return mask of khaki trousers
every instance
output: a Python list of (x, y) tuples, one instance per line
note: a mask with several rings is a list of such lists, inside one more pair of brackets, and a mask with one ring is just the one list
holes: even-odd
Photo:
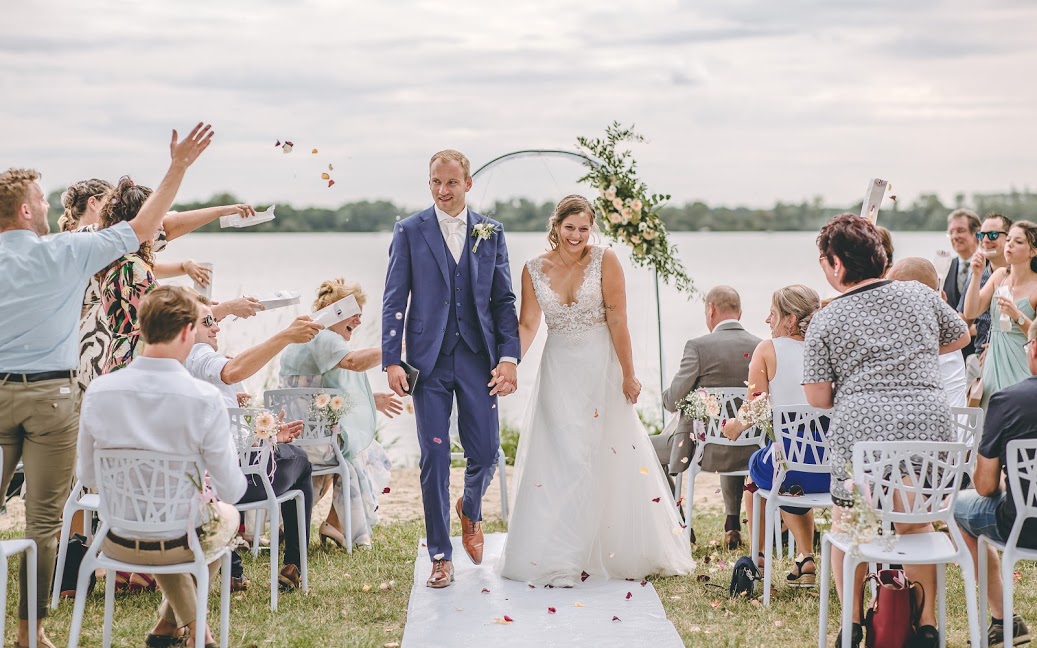
[[(182, 627), (195, 622), (197, 617), (197, 591), (195, 577), (190, 574), (152, 574), (162, 591), (163, 597), (158, 610), (159, 617), (166, 622)], [(101, 548), (105, 556), (137, 565), (146, 566), (168, 565), (194, 561), (194, 553), (187, 547), (182, 547), (144, 551), (116, 544), (106, 537)], [(221, 524), (221, 528), (231, 528), (233, 532), (228, 534), (223, 544), (227, 544), (237, 531), (239, 515), (234, 506), (218, 501), (215, 505), (218, 514), (227, 523)], [(209, 563), (209, 574), (210, 592), (220, 567), (220, 559)], [(114, 573), (107, 576), (114, 578)]]
[[(76, 380), (66, 378), (29, 383), (13, 379), (0, 384), (0, 446), (3, 450), (3, 470), (0, 494), (6, 493), (19, 461), (23, 461), (26, 487), (25, 505), (26, 519), (25, 537), (34, 540), (38, 546), (37, 609), (41, 617), (47, 615), (63, 506), (70, 492), (74, 474), (79, 421), (80, 389)], [(22, 557), (19, 573), (19, 619), (28, 619), (26, 563)]]

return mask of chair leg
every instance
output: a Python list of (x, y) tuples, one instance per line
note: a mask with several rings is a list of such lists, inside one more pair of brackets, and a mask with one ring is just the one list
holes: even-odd
[[(753, 529), (758, 531), (760, 522), (760, 509), (762, 498), (757, 490), (757, 492), (752, 493), (753, 507), (753, 512), (751, 522)], [(757, 534), (754, 532), (750, 534), (750, 558), (755, 561), (758, 554), (759, 549), (757, 541)]]
[(301, 584), (303, 592), (309, 592), (308, 581), (308, 551), (307, 530), (305, 522), (304, 499), (302, 493), (300, 492), (295, 496), (296, 504), (297, 526), (299, 535), (300, 559)]
[(344, 525), (347, 553), (351, 554), (353, 550), (353, 536), (350, 492), (351, 488), (350, 475), (350, 467), (348, 463), (343, 463), (342, 466), (341, 478), (342, 482), (341, 494), (344, 516), (343, 526)]
[(220, 623), (220, 635), (219, 639), (221, 648), (227, 648), (229, 643), (230, 609), (231, 589), (230, 591), (231, 573), (231, 555), (229, 550), (224, 555), (221, 562)]
[[(774, 522), (774, 507), (772, 504), (772, 498), (768, 498), (765, 504), (764, 515), (764, 532), (762, 536), (765, 545), (764, 550), (764, 555), (763, 606), (769, 606), (770, 602), (770, 596), (771, 584), (773, 576), (774, 547), (773, 538), (774, 530), (776, 526)], [(751, 558), (755, 561), (755, 555)]]
[[(110, 570), (106, 572), (105, 585), (104, 617), (103, 632), (103, 644), (104, 648), (109, 648), (111, 644), (112, 629), (114, 621), (114, 599), (116, 575), (115, 571)], [(76, 602), (79, 603), (80, 595), (84, 600), (86, 597), (86, 592), (80, 594), (77, 587), (77, 593)]]
[(852, 648), (852, 612), (854, 605), (855, 588), (854, 583), (854, 576), (856, 569), (857, 561), (853, 560), (849, 553), (845, 553), (843, 560), (843, 593), (841, 605), (841, 626), (842, 648)]
[[(982, 620), (978, 615), (976, 595), (977, 584), (975, 577), (975, 567), (968, 551), (964, 550), (958, 562), (963, 576), (969, 627), (970, 642), (973, 647), (985, 644), (986, 640), (986, 635), (982, 626)], [(941, 611), (941, 644), (945, 645), (944, 619)], [(945, 597), (946, 588), (940, 590), (941, 599)], [(1010, 627), (1011, 621), (1010, 616), (1006, 621), (1006, 629)], [(1005, 646), (1012, 646), (1010, 639), (1006, 639)], [(980, 586), (985, 588), (985, 582)]]
[[(946, 564), (942, 563), (937, 566), (937, 586), (935, 594), (937, 601), (937, 617), (940, 641), (940, 648), (946, 648), (946, 591)], [(974, 585), (971, 590), (974, 592)]]
[(58, 606), (62, 573), (67, 555), (68, 545), (71, 533), (71, 521), (75, 510), (66, 504), (63, 514), (61, 530), (59, 538), (58, 553), (55, 567), (53, 584), (51, 594), (50, 607), (53, 609)]
[(209, 574), (208, 565), (203, 564), (194, 574), (197, 583), (196, 604), (196, 623), (194, 637), (195, 648), (205, 648), (205, 640), (209, 585)]
[(278, 605), (279, 583), (279, 572), (278, 568), (279, 560), (279, 537), (280, 515), (277, 503), (274, 501), (268, 513), (269, 521), (270, 553), (271, 603), (271, 610), (276, 612)]
[[(87, 590), (90, 576), (94, 569), (94, 563), (92, 559), (92, 554), (88, 553), (81, 565), (77, 580), (76, 594), (70, 628), (69, 643), (69, 648), (76, 648), (79, 642), (87, 595)], [(108, 573), (106, 577), (106, 590), (108, 581), (110, 580), (114, 591), (114, 573)]]
[(252, 554), (254, 558), (258, 556), (260, 548), (260, 541), (261, 533), (264, 523), (264, 513), (262, 509), (255, 509), (254, 514), (255, 518), (253, 528)]
[[(981, 627), (988, 615), (988, 594), (987, 590), (988, 574), (988, 544), (985, 536), (980, 535), (977, 541), (978, 569), (978, 616)], [(988, 639), (985, 632), (981, 638), (983, 648), (988, 648)]]
[(1004, 646), (1012, 646), (1014, 625), (1013, 623), (1014, 607), (1014, 570), (1015, 562), (1014, 553), (1011, 548), (1007, 548), (1002, 556), (1001, 567), (1003, 595)]
[[(37, 648), (38, 604), (38, 585), (37, 581), (38, 573), (37, 545), (33, 542), (26, 549), (28, 596), (28, 618), (29, 648)], [(7, 571), (5, 563), (3, 572), (5, 581)], [(2, 628), (0, 628), (0, 638), (3, 637)]]
[(691, 532), (693, 524), (693, 509), (695, 485), (695, 479), (699, 471), (698, 472), (697, 466), (693, 466), (688, 469), (688, 477), (686, 483), (683, 503), (685, 524), (684, 534), (686, 539), (690, 542)]
[(821, 539), (821, 552), (819, 594), (819, 621), (818, 648), (826, 648), (827, 638), (827, 626), (829, 610), (830, 587), (831, 573), (830, 560), (831, 546), (826, 534)]
[[(3, 571), (3, 576), (0, 583), (0, 601), (3, 605), (3, 614), (0, 614), (0, 641), (4, 637), (6, 617), (7, 587), (8, 577), (8, 562), (6, 554), (0, 553), (0, 567)], [(30, 626), (30, 631), (33, 629)]]
[(501, 503), (502, 519), (507, 527), (509, 518), (508, 501), (507, 482), (506, 467), (507, 469), (506, 456), (502, 448), (499, 448), (498, 459), (499, 468), (498, 477), (501, 494)]

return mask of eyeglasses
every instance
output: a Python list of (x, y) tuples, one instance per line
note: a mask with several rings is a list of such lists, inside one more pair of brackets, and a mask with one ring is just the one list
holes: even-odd
[(212, 315), (207, 315), (202, 318), (202, 323), (205, 327), (212, 328), (216, 323), (216, 318)]
[(1028, 350), (1030, 346), (1037, 342), (1037, 338), (1034, 338), (1029, 340), (1022, 345), (1022, 346), (1024, 350)]
[(977, 241), (983, 242), (984, 237), (991, 241), (996, 241), (999, 236), (1003, 235), (1007, 236), (1008, 233), (1003, 231), (977, 231), (976, 234)]

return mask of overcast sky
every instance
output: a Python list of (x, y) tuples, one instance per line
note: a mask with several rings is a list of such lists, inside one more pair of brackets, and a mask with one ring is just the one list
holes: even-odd
[[(635, 124), (650, 140), (634, 150), (651, 191), (673, 194), (674, 202), (701, 199), (713, 204), (762, 206), (821, 195), (832, 205), (860, 200), (869, 177), (886, 177), (904, 199), (935, 191), (948, 203), (956, 191), (994, 191), (1037, 184), (1037, 93), (1033, 79), (1037, 64), (1037, 3), (1025, 1), (705, 0), (525, 0), (521, 2), (424, 0), (194, 1), (35, 0), (7, 4), (0, 47), (0, 167), (31, 166), (41, 169), (48, 191), (79, 179), (133, 174), (139, 183), (155, 185), (166, 167), (169, 128), (185, 129), (200, 119), (214, 123), (217, 139), (186, 180), (180, 198), (203, 198), (225, 189), (256, 203), (336, 205), (349, 200), (388, 198), (416, 208), (427, 203), (427, 160), (432, 152), (447, 147), (463, 150), (476, 166), (504, 152), (527, 148), (573, 148), (577, 135), (598, 136), (612, 120)], [(472, 203), (516, 194), (551, 200), (577, 189), (578, 165), (561, 160), (536, 160), (502, 166), (477, 182)], [(296, 143), (290, 156), (273, 146), (278, 139)], [(319, 179), (331, 163), (334, 188)]]

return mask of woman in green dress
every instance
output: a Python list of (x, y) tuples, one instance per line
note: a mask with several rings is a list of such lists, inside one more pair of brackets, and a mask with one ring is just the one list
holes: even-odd
[(994, 271), (985, 285), (980, 288), (982, 274), (987, 260), (982, 250), (976, 252), (970, 264), (972, 279), (965, 296), (963, 316), (967, 319), (974, 319), (989, 308), (991, 321), (989, 342), (983, 362), (983, 396), (981, 404), (984, 409), (993, 393), (1022, 381), (1031, 375), (1023, 346), (1026, 342), (1026, 332), (1034, 319), (1037, 306), (1037, 224), (1025, 220), (1014, 224), (1008, 232), (1004, 253), (1008, 266)]
[[(391, 418), (402, 411), (402, 402), (392, 393), (374, 393), (364, 371), (381, 365), (381, 348), (376, 347), (353, 350), (350, 341), (355, 330), (361, 324), (361, 313), (321, 331), (309, 343), (289, 345), (282, 354), (279, 381), (280, 388), (324, 388), (344, 391), (356, 406), (340, 420), (340, 449), (351, 469), (349, 491), (353, 541), (358, 546), (371, 546), (371, 529), (377, 522), (377, 499), (389, 482), (390, 462), (385, 451), (375, 439), (377, 410)], [(338, 495), (342, 486), (337, 478), (330, 475), (314, 478), (315, 501), (319, 501), (333, 486), (335, 503), (319, 530), (322, 542), (330, 540), (341, 546), (345, 546), (343, 516)], [(314, 312), (353, 294), (362, 309), (366, 301), (366, 296), (359, 284), (346, 282), (341, 278), (322, 282), (313, 305)], [(330, 463), (329, 454), (307, 448), (313, 466)]]

